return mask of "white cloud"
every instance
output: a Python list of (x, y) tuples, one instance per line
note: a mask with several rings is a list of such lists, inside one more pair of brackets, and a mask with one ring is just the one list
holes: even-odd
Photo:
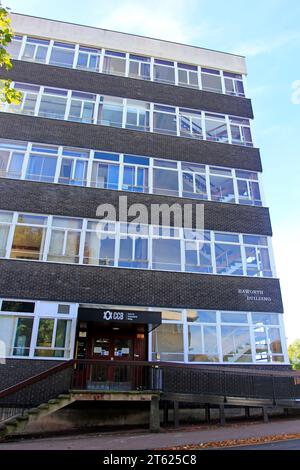
[(286, 335), (288, 339), (288, 345), (300, 336), (300, 326), (299, 277), (300, 255), (299, 243), (300, 239), (300, 224), (294, 221), (286, 220), (282, 220), (280, 229), (275, 230), (275, 234), (273, 240), (277, 273), (281, 283), (284, 308), (284, 320), (286, 331)]
[(102, 12), (102, 18), (98, 26), (105, 29), (110, 29), (162, 39), (169, 40), (176, 42), (189, 43), (195, 38), (203, 37), (211, 33), (211, 29), (206, 22), (199, 24), (195, 27), (191, 28), (188, 16), (194, 8), (201, 8), (201, 1), (187, 0), (184, 2), (176, 2), (169, 0), (154, 0), (150, 2), (140, 2), (130, 0), (123, 1), (112, 9)]
[(237, 46), (234, 52), (237, 54), (243, 55), (248, 57), (252, 56), (256, 56), (264, 54), (268, 54), (281, 47), (295, 43), (299, 42), (300, 35), (299, 31), (290, 31), (272, 38), (263, 38), (255, 41), (249, 42), (244, 42)]

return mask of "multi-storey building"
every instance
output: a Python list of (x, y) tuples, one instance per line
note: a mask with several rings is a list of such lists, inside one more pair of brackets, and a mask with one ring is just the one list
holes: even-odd
[[(13, 86), (24, 94), (20, 105), (1, 104), (0, 125), (0, 338), (7, 360), (3, 370), (11, 369), (4, 381), (6, 386), (50, 367), (60, 361), (76, 358), (177, 362), (187, 364), (216, 364), (270, 367), (288, 365), (280, 290), (273, 259), (270, 217), (262, 191), (260, 153), (253, 141), (251, 126), (253, 116), (251, 103), (245, 90), (246, 60), (240, 56), (149, 38), (16, 14), (11, 14), (15, 36), (9, 48), (14, 66), (9, 73)], [(127, 205), (142, 204), (149, 210), (156, 204), (204, 205), (204, 231), (199, 239), (195, 213), (192, 227), (185, 229), (171, 217), (171, 231), (163, 230), (163, 221), (134, 224), (122, 220), (100, 221), (98, 206), (107, 203), (119, 208), (120, 196), (127, 196)], [(109, 379), (90, 377), (90, 385), (94, 387)]]

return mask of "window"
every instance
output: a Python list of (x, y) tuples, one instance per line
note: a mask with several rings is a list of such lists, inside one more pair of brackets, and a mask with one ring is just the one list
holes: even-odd
[(46, 229), (45, 226), (47, 222), (47, 217), (24, 214), (20, 214), (18, 217), (18, 221), (15, 228), (10, 258), (21, 259), (42, 260), (45, 238), (45, 233)]
[(118, 265), (120, 267), (130, 267), (142, 269), (142, 268), (147, 269), (149, 264), (148, 257), (148, 238), (137, 235), (126, 235), (126, 236), (122, 234), (120, 241), (120, 249)]
[(0, 139), (0, 177), (5, 177), (19, 179), (21, 176), (24, 157), (25, 152), (28, 144), (22, 142)]
[(154, 132), (157, 132), (174, 135), (177, 135), (176, 117), (175, 108), (166, 106), (158, 105), (154, 105), (153, 120), (153, 128)]
[(27, 38), (25, 47), (23, 52), (22, 59), (23, 60), (45, 63), (46, 59), (46, 57), (50, 41), (38, 39), (31, 38)]
[(179, 63), (177, 64), (178, 70), (178, 85), (183, 86), (194, 88), (199, 88), (198, 74), (198, 70), (197, 66)]
[(150, 159), (146, 157), (137, 157), (128, 155), (124, 155), (124, 162), (123, 179), (122, 190), (128, 191), (141, 192), (149, 192), (149, 163)]
[(20, 104), (10, 104), (7, 110), (8, 112), (25, 114), (28, 115), (35, 115), (35, 109), (37, 98), (39, 91), (40, 87), (39, 86), (23, 84), (19, 83), (15, 83), (15, 89), (22, 92), (22, 99)]
[(210, 234), (207, 232), (197, 238), (192, 230), (185, 230), (185, 271), (189, 272), (212, 273), (212, 260), (211, 255)]
[(223, 357), (223, 362), (252, 362), (252, 354), (250, 338), (250, 332), (249, 327), (243, 326), (226, 325), (221, 326), (222, 347)]
[(68, 320), (44, 318), (40, 318), (39, 322), (37, 339), (35, 352), (35, 356), (40, 357), (49, 357), (68, 358), (70, 354), (71, 321)]
[[(224, 234), (219, 234), (215, 233), (215, 248), (216, 266), (217, 274), (239, 275), (243, 275), (243, 270), (241, 254), (241, 248), (239, 245), (239, 240), (238, 235)], [(228, 243), (221, 243), (221, 241), (225, 241)], [(233, 242), (237, 244), (233, 244)]]
[[(57, 161), (57, 148), (53, 151), (50, 146), (49, 149), (45, 146), (41, 146), (37, 149), (41, 153), (34, 153), (32, 152), (29, 156), (28, 164), (25, 178), (29, 180), (48, 182), (54, 182)], [(31, 148), (34, 152), (35, 147)], [(56, 155), (53, 155), (54, 152)]]
[(11, 312), (34, 313), (35, 307), (35, 302), (17, 301), (3, 300), (2, 302), (1, 311), (10, 312)]
[(152, 360), (183, 362), (184, 360), (184, 355), (183, 332), (183, 324), (178, 324), (166, 323), (161, 325), (153, 331), (152, 336)]
[(71, 98), (71, 104), (68, 119), (72, 121), (86, 123), (91, 123), (93, 122), (95, 102), (96, 98), (96, 95), (88, 93), (81, 92), (77, 92), (73, 91)]
[(224, 323), (248, 323), (247, 314), (248, 313), (226, 312), (221, 312), (221, 322)]
[(174, 62), (161, 60), (159, 59), (154, 59), (154, 81), (160, 82), (164, 83), (175, 84), (175, 75)]
[(187, 109), (180, 108), (179, 111), (180, 135), (184, 137), (203, 139), (203, 137), (201, 111), (198, 112), (194, 111), (194, 112)]
[(55, 119), (64, 119), (67, 100), (67, 91), (53, 88), (44, 88), (44, 92), (42, 96), (40, 105), (38, 113), (38, 116)]
[(232, 174), (231, 170), (224, 169), (215, 167), (210, 167), (210, 184), (211, 198), (213, 201), (228, 202), (235, 202), (235, 198), (233, 182)]
[(101, 161), (96, 161), (93, 163), (92, 174), (92, 180), (91, 185), (98, 188), (111, 189), (117, 190), (119, 185), (119, 155), (105, 153), (103, 152), (95, 152), (94, 157), (96, 159), (101, 159)]
[(228, 141), (228, 134), (226, 121), (224, 116), (219, 115), (215, 114), (205, 113), (205, 118), (206, 140), (225, 143), (229, 142)]
[(82, 151), (75, 149), (71, 149), (65, 148), (62, 154), (63, 158), (62, 159), (60, 172), (58, 182), (64, 184), (83, 186), (87, 185), (86, 184), (87, 178), (87, 166), (89, 155), (89, 151)]
[(212, 311), (192, 310), (188, 310), (187, 315), (187, 322), (206, 323), (216, 323), (216, 312)]
[(155, 159), (154, 161), (153, 174), (153, 194), (163, 194), (173, 196), (179, 196), (179, 185), (178, 176), (177, 163), (168, 161)]
[(216, 326), (200, 325), (188, 325), (188, 358), (189, 362), (219, 362), (217, 340)]
[(52, 47), (49, 64), (59, 66), (72, 68), (73, 66), (75, 51), (75, 45), (67, 44), (66, 43), (54, 42), (53, 49)]
[[(243, 239), (245, 246), (246, 265), (247, 271), (247, 276), (264, 277), (272, 277), (272, 271), (270, 262), (268, 246), (267, 237), (251, 236), (245, 236), (244, 234)], [(248, 244), (253, 245), (248, 247)]]
[(66, 315), (70, 314), (70, 305), (66, 304), (59, 304), (58, 307), (57, 313), (60, 314), (65, 314), (63, 315), (68, 314)]
[(212, 92), (221, 93), (223, 92), (222, 87), (222, 83), (220, 73), (218, 70), (202, 68), (201, 71), (202, 88), (204, 91), (208, 91)]
[(150, 58), (131, 54), (129, 56), (129, 77), (141, 79), (146, 80), (150, 80)]
[(87, 229), (85, 238), (84, 253), (84, 264), (111, 266), (114, 266), (115, 252), (115, 240), (116, 236), (114, 223), (95, 222), (89, 221), (87, 225)]
[(242, 204), (260, 206), (262, 205), (262, 203), (259, 185), (258, 178), (258, 174), (254, 172), (236, 170), (236, 176), (237, 180), (238, 192), (239, 203)]
[(242, 75), (225, 72), (222, 74), (224, 75), (225, 89), (226, 94), (244, 97), (245, 95)]
[(105, 52), (102, 72), (104, 73), (118, 75), (125, 76), (126, 64), (126, 54), (124, 53), (113, 51), (106, 50)]
[(100, 96), (100, 103), (98, 113), (98, 118), (97, 123), (103, 125), (111, 126), (116, 127), (122, 127), (123, 109), (123, 98), (117, 98), (105, 96)]
[(250, 122), (248, 119), (232, 117), (229, 117), (230, 123), (231, 134), (232, 140), (232, 144), (235, 144), (248, 146), (253, 147), (251, 132), (250, 126)]
[(22, 41), (23, 37), (21, 36), (14, 36), (11, 41), (6, 47), (7, 52), (10, 54), (12, 59), (18, 59), (19, 57), (20, 50), (22, 45)]
[(18, 356), (25, 357), (29, 356), (32, 332), (33, 324), (33, 318), (26, 317), (8, 316), (4, 316), (0, 315), (0, 341), (4, 344), (6, 349), (5, 354), (7, 356)]
[(207, 199), (206, 174), (205, 165), (201, 165), (190, 163), (181, 163), (182, 171), (182, 193), (183, 197), (193, 198), (200, 199)]
[[(256, 362), (284, 362), (280, 328), (276, 326), (279, 322), (278, 314), (258, 313), (252, 313), (252, 319), (254, 330), (256, 357)], [(273, 324), (274, 326), (269, 326)]]
[(13, 214), (9, 212), (4, 212), (0, 211), (0, 257), (5, 257), (6, 253), (8, 238), (10, 230), (11, 222), (12, 222)]
[(70, 263), (79, 263), (79, 254), (80, 240), (82, 225), (82, 219), (75, 219), (59, 217), (53, 217), (50, 243), (47, 261), (52, 261)]
[(145, 131), (149, 131), (149, 120), (150, 110), (149, 112), (150, 107), (149, 103), (143, 102), (142, 101), (128, 100), (127, 105), (126, 128), (137, 130)]
[[(166, 233), (163, 227), (157, 228), (153, 227), (154, 231), (152, 242), (152, 269), (166, 270), (173, 271), (181, 271), (181, 255), (179, 233), (178, 229), (171, 229), (166, 228), (166, 232), (171, 232), (170, 234)], [(165, 238), (160, 238), (164, 235), (165, 233)]]
[(84, 47), (80, 46), (79, 49), (78, 57), (77, 61), (76, 68), (84, 70), (93, 71), (98, 72), (99, 70), (100, 59), (101, 49), (96, 49)]

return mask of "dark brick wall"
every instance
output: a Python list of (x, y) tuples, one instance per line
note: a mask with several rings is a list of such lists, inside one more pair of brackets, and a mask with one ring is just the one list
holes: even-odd
[(189, 161), (256, 171), (262, 171), (259, 149), (234, 145), (203, 141), (192, 139), (138, 131), (89, 124), (85, 124), (5, 113), (0, 113), (0, 137), (4, 138), (24, 140), (35, 142), (63, 145), (141, 155), (163, 158), (167, 158), (179, 161)]
[[(163, 307), (217, 309), (239, 311), (260, 311), (283, 312), (279, 281), (275, 279), (209, 275), (116, 268), (93, 266), (81, 266), (14, 260), (0, 260), (0, 297), (49, 300), (86, 303), (104, 303), (116, 305), (153, 306)], [(248, 301), (245, 295), (238, 293), (238, 289), (259, 289), (264, 291), (264, 296), (270, 297), (271, 301)]]
[(209, 92), (171, 85), (157, 83), (136, 79), (119, 77), (117, 76), (84, 71), (20, 61), (13, 61), (13, 69), (8, 72), (0, 71), (0, 76), (8, 77), (16, 81), (30, 83), (47, 86), (77, 90), (99, 94), (100, 93), (109, 95), (141, 100), (170, 105), (221, 113), (250, 118), (254, 118), (251, 103), (249, 99)]
[(20, 382), (45, 371), (57, 365), (63, 361), (39, 360), (32, 360), (7, 359), (5, 364), (0, 364), (0, 390), (3, 390)]
[[(6, 179), (0, 178), (0, 209), (59, 215), (92, 218), (96, 218), (96, 211), (99, 204), (110, 203), (118, 210), (119, 196), (128, 196), (128, 207), (132, 204), (138, 203), (145, 204), (151, 216), (151, 204), (159, 204), (166, 203), (171, 205), (175, 203), (182, 205), (188, 204), (204, 204), (204, 212), (205, 228), (209, 230), (216, 230), (258, 234), (272, 235), (269, 213), (267, 208), (247, 206), (206, 201), (198, 201), (165, 196), (116, 191), (93, 188), (88, 188), (24, 181)], [(194, 205), (193, 216), (193, 226), (196, 225), (195, 209)]]

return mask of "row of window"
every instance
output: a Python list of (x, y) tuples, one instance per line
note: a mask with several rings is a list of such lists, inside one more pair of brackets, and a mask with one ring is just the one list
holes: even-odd
[(166, 195), (241, 204), (261, 206), (262, 202), (258, 176), (256, 172), (209, 166), (208, 165), (152, 158), (144, 156), (138, 156), (47, 145), (0, 139), (0, 177), (4, 177), (44, 182), (94, 187), (108, 189)]
[(78, 69), (122, 76), (193, 88), (206, 91), (244, 97), (245, 95), (242, 75), (193, 65), (132, 54), (104, 49), (85, 47), (78, 45), (34, 38), (25, 36), (15, 36), (8, 48), (12, 58), (21, 60), (30, 61), (58, 66)]
[(249, 119), (183, 108), (169, 106), (136, 100), (69, 90), (53, 88), (23, 83), (10, 84), (23, 93), (21, 104), (0, 103), (0, 111), (10, 112), (55, 119), (64, 120), (150, 132), (158, 133), (223, 143), (227, 143), (253, 147), (250, 125)]
[(187, 229), (129, 223), (100, 221), (75, 218), (38, 215), (0, 211), (0, 256), (5, 258), (34, 260), (55, 262), (117, 267), (229, 275), (263, 277), (273, 277), (275, 274), (271, 257), (270, 237)]
[[(281, 315), (274, 313), (212, 311), (199, 310), (155, 309), (162, 312), (162, 324), (149, 335), (149, 359), (155, 361), (168, 361), (198, 363), (221, 362), (250, 363), (277, 363), (287, 362), (286, 350)], [(28, 357), (70, 359), (73, 355), (77, 317), (77, 304), (60, 304), (53, 302), (3, 300), (0, 310), (0, 357)]]
[(285, 362), (284, 349), (284, 336), (280, 324), (279, 314), (270, 313), (228, 312), (194, 310), (188, 310), (181, 312), (171, 310), (163, 312), (163, 323), (152, 332), (152, 360), (200, 363), (218, 362), (246, 363)]

